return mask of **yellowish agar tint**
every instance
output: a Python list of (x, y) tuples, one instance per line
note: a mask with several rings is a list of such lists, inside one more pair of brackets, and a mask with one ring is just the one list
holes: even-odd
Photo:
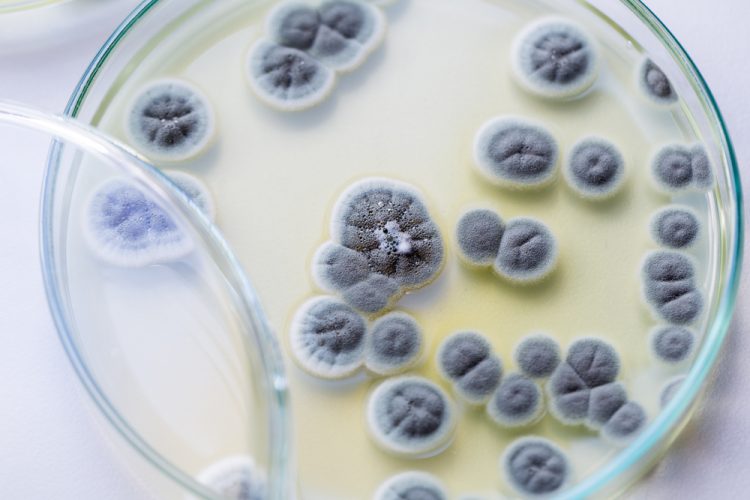
[[(651, 372), (646, 340), (654, 320), (645, 312), (640, 299), (639, 264), (649, 247), (648, 221), (653, 211), (670, 201), (649, 188), (647, 162), (653, 147), (665, 141), (689, 140), (679, 113), (646, 105), (632, 84), (632, 72), (640, 57), (625, 41), (601, 26), (591, 31), (600, 40), (601, 76), (587, 95), (574, 101), (554, 103), (525, 94), (511, 79), (509, 53), (512, 39), (525, 23), (545, 13), (541, 3), (505, 0), (404, 0), (385, 10), (389, 25), (384, 44), (354, 73), (341, 77), (331, 98), (310, 111), (284, 114), (265, 106), (249, 91), (243, 76), (246, 49), (261, 35), (265, 6), (247, 11), (241, 19), (234, 18), (220, 37), (220, 26), (192, 37), (186, 49), (173, 42), (168, 53), (155, 49), (150, 64), (126, 81), (104, 116), (103, 127), (120, 136), (124, 99), (147, 81), (162, 76), (182, 77), (204, 89), (216, 108), (218, 141), (211, 151), (183, 168), (205, 180), (215, 197), (218, 223), (241, 260), (287, 353), (288, 326), (297, 306), (316, 293), (309, 262), (318, 246), (330, 237), (329, 218), (334, 200), (351, 183), (367, 176), (392, 177), (412, 184), (424, 193), (427, 206), (442, 231), (447, 249), (445, 269), (433, 284), (402, 299), (399, 306), (417, 318), (429, 342), (426, 363), (416, 372), (438, 381), (433, 355), (442, 338), (458, 330), (477, 330), (488, 336), (508, 373), (515, 370), (512, 349), (525, 334), (545, 330), (566, 347), (575, 336), (598, 335), (615, 345), (624, 361), (621, 379), (629, 389), (653, 386), (652, 392), (631, 390), (631, 397), (643, 404), (652, 417), (658, 410), (658, 385), (667, 375)], [(375, 381), (329, 386), (305, 376), (287, 355), (286, 364), (290, 380), (297, 469), (305, 498), (368, 498), (388, 476), (413, 467), (440, 476), (452, 493), (503, 488), (497, 464), (501, 452), (512, 439), (527, 432), (551, 438), (572, 456), (575, 480), (580, 480), (611, 457), (616, 449), (602, 444), (594, 433), (561, 425), (548, 416), (526, 430), (500, 430), (478, 409), (462, 409), (454, 444), (441, 455), (424, 460), (393, 459), (369, 440), (364, 417), (365, 400)], [(546, 125), (560, 144), (562, 162), (573, 143), (593, 133), (614, 142), (625, 155), (627, 179), (621, 192), (611, 200), (595, 202), (578, 199), (560, 176), (551, 187), (531, 192), (516, 192), (488, 185), (474, 169), (471, 148), (475, 133), (484, 122), (497, 115), (520, 115)], [(453, 236), (455, 224), (464, 209), (479, 204), (496, 210), (502, 217), (533, 216), (548, 224), (559, 245), (559, 268), (541, 284), (521, 288), (504, 281), (487, 270), (471, 270), (459, 262)], [(645, 372), (653, 383), (633, 382)]]

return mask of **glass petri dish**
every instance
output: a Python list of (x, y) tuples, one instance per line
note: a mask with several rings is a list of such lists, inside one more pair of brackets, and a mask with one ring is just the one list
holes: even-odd
[[(678, 128), (688, 136), (704, 143), (715, 169), (716, 185), (700, 202), (704, 204), (709, 241), (705, 248), (705, 270), (701, 283), (707, 291), (706, 310), (700, 325), (700, 345), (683, 382), (666, 407), (653, 417), (639, 437), (625, 448), (610, 454), (606, 461), (590, 468), (583, 477), (559, 495), (563, 498), (599, 498), (617, 494), (651, 468), (667, 449), (688, 421), (700, 396), (708, 387), (710, 373), (721, 348), (733, 309), (742, 259), (742, 203), (737, 166), (730, 139), (710, 90), (689, 57), (669, 31), (645, 5), (636, 0), (547, 2), (539, 0), (525, 3), (531, 8), (572, 17), (595, 30), (602, 46), (634, 57), (646, 54), (666, 72), (680, 97)], [(224, 27), (237, 28), (248, 13), (266, 10), (273, 2), (225, 2), (220, 5), (198, 1), (183, 2), (157, 0), (145, 3), (128, 18), (103, 48), (71, 99), (67, 113), (116, 134), (122, 134), (121, 126), (112, 124), (110, 115), (137, 83), (170, 70), (165, 67), (191, 66), (186, 50), (208, 40), (218, 42)], [(424, 5), (422, 0), (395, 2), (388, 14), (397, 20), (411, 7)], [(214, 85), (231, 85), (223, 74), (213, 78)], [(199, 37), (192, 37), (195, 25), (207, 27)], [(243, 258), (242, 248), (232, 234), (229, 239)], [(363, 84), (353, 76), (349, 84), (349, 90)], [(199, 162), (196, 171), (207, 172), (211, 167)], [(246, 264), (252, 276), (255, 262), (249, 259)], [(311, 118), (307, 122), (299, 124), (300, 130), (310, 126)], [(260, 35), (255, 30), (246, 42)], [(214, 150), (209, 161), (221, 153)], [(341, 104), (333, 103), (324, 113)], [(496, 1), (487, 4), (515, 3)], [(284, 330), (283, 322), (275, 329)], [(230, 146), (223, 142), (218, 149)], [(173, 53), (174, 59), (164, 57)]]
[[(247, 471), (254, 487), (275, 498), (286, 498), (287, 429), (286, 384), (275, 340), (270, 333), (243, 271), (200, 205), (157, 170), (108, 137), (69, 118), (50, 115), (12, 103), (0, 102), (0, 128), (23, 144), (37, 144), (26, 139), (29, 131), (53, 140), (51, 161), (62, 168), (50, 169), (46, 174), (40, 228), (43, 275), (50, 309), (64, 347), (99, 416), (103, 416), (140, 457), (129, 461), (141, 484), (155, 497), (183, 497), (191, 491), (199, 498), (217, 498), (217, 483), (231, 466)], [(199, 464), (184, 460), (188, 455), (221, 464), (200, 475)], [(159, 476), (136, 466), (146, 462)]]

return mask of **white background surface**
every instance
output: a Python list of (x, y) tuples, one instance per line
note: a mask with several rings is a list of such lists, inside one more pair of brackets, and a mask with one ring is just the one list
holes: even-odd
[[(24, 137), (10, 137), (6, 128), (0, 128), (0, 359), (0, 500), (96, 499), (131, 500), (145, 498), (123, 470), (83, 405), (85, 397), (54, 331), (43, 292), (37, 247), (38, 203), (46, 146), (36, 147)], [(750, 321), (750, 273), (744, 273), (737, 312), (717, 376), (703, 410), (666, 459), (651, 476), (631, 492), (630, 497), (653, 499), (676, 498), (704, 499), (747, 498), (750, 487), (750, 385), (750, 340), (744, 333)], [(0, 15), (0, 99), (11, 99), (52, 111), (62, 111), (81, 74), (111, 31), (138, 0), (83, 0), (79, 3), (49, 9), (47, 13)], [(746, 191), (750, 181), (750, 72), (747, 65), (750, 37), (746, 24), (750, 16), (750, 3), (745, 0), (646, 0), (692, 55), (715, 94), (733, 137)], [(75, 18), (75, 29), (56, 30), (45, 44), (30, 43), (46, 15)]]

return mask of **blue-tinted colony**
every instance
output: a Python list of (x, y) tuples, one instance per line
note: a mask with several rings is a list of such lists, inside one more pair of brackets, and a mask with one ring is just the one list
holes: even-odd
[(496, 117), (485, 123), (476, 134), (474, 142), (474, 162), (480, 174), (490, 182), (499, 185), (517, 189), (536, 188), (549, 184), (556, 178), (559, 149), (555, 139), (543, 126), (522, 119), (511, 117)]
[(442, 269), (444, 250), (443, 240), (419, 193), (406, 184), (390, 180), (373, 178), (358, 182), (345, 191), (335, 205), (331, 230), (333, 241), (325, 244), (316, 254), (313, 265), (316, 282), (327, 291), (340, 293), (349, 304), (365, 313), (375, 313), (388, 307), (407, 290), (419, 288), (434, 280)]
[(312, 298), (300, 308), (293, 320), (290, 341), (292, 354), (297, 363), (306, 371), (315, 376), (328, 379), (344, 378), (355, 373), (363, 367), (367, 325), (363, 317), (348, 305), (332, 297), (323, 297)]
[(252, 458), (243, 456), (236, 456), (219, 461), (202, 472), (197, 478), (199, 482), (205, 485), (223, 499), (230, 500), (267, 500), (266, 477), (257, 467)]
[(279, 45), (303, 51), (328, 67), (340, 71), (349, 71), (360, 65), (371, 51), (382, 41), (385, 30), (385, 19), (380, 10), (364, 2), (348, 0), (325, 0), (317, 9), (305, 3), (287, 2), (279, 4), (268, 17), (267, 28), (270, 37)]
[(159, 262), (177, 260), (188, 254), (193, 249), (193, 243), (189, 236), (179, 228), (170, 216), (144, 193), (126, 180), (114, 179), (105, 182), (96, 189), (87, 205), (84, 221), (84, 233), (91, 248), (102, 260), (115, 265), (137, 267)]
[(457, 394), (471, 404), (481, 404), (487, 401), (498, 386), (502, 375), (502, 365), (499, 358), (493, 354), (489, 341), (483, 336), (474, 332), (460, 332), (451, 335), (444, 340), (438, 349), (437, 358), (438, 368), (442, 376), (452, 383)]
[(487, 209), (474, 209), (464, 213), (457, 223), (456, 232), (456, 238), (459, 254), (467, 264), (482, 267), (490, 267), (497, 256), (504, 230), (504, 224), (502, 220), (494, 211)]
[(524, 338), (516, 347), (514, 354), (515, 361), (522, 373), (533, 378), (544, 378), (551, 375), (560, 362), (561, 358), (561, 352), (558, 344), (552, 337), (542, 334), (532, 334)]
[(690, 146), (678, 144), (663, 146), (656, 154), (652, 160), (651, 167), (652, 176), (657, 187), (664, 192), (671, 193), (689, 190), (695, 190), (704, 191), (710, 189), (713, 184), (713, 172), (705, 148), (701, 145)]
[(554, 237), (545, 224), (535, 219), (519, 217), (511, 220), (507, 223), (493, 268), (497, 274), (510, 281), (521, 284), (534, 283), (546, 278), (555, 268), (557, 261), (557, 245)]
[(379, 375), (391, 375), (403, 372), (411, 368), (418, 362), (424, 346), (423, 335), (419, 326), (414, 318), (407, 314), (399, 312), (392, 312), (375, 321), (367, 335), (365, 350), (365, 362), (368, 369), (372, 372)]
[(440, 480), (431, 474), (415, 471), (408, 471), (394, 476), (385, 481), (378, 489), (374, 496), (374, 500), (448, 500), (448, 494), (444, 486)]
[(399, 455), (415, 457), (428, 456), (442, 451), (452, 440), (455, 423), (453, 403), (448, 396), (439, 386), (424, 378), (412, 376), (404, 376), (389, 379), (379, 385), (370, 395), (366, 412), (369, 431), (375, 442), (386, 451)]
[(529, 425), (537, 421), (542, 417), (544, 408), (542, 392), (537, 383), (524, 375), (515, 373), (505, 376), (487, 404), (487, 413), (494, 422), (503, 427), (515, 427)]
[(663, 105), (669, 105), (675, 103), (678, 98), (677, 94), (665, 73), (651, 59), (645, 58), (640, 66), (638, 73), (638, 82), (641, 89), (648, 98), (653, 102)]
[(206, 150), (214, 136), (215, 122), (213, 110), (207, 98), (197, 88), (185, 81), (174, 79), (164, 79), (153, 82), (142, 89), (131, 104), (127, 114), (125, 127), (129, 140), (133, 146), (153, 160), (164, 161), (180, 161), (189, 159)]
[(177, 187), (186, 194), (189, 199), (212, 221), (215, 217), (215, 206), (210, 192), (205, 184), (195, 176), (178, 170), (168, 170), (164, 172)]
[(304, 52), (293, 48), (281, 46), (265, 40), (260, 40), (250, 50), (248, 58), (247, 71), (249, 85), (256, 95), (267, 104), (283, 111), (297, 111), (307, 109), (321, 102), (329, 96), (335, 84), (335, 72)]
[(511, 56), (514, 74), (519, 83), (528, 91), (541, 97), (561, 99), (577, 96), (590, 87), (595, 80), (598, 72), (598, 54), (593, 40), (577, 25), (561, 18), (550, 18), (533, 22), (516, 37)]
[(700, 231), (700, 224), (697, 215), (688, 207), (674, 206), (669, 206), (656, 212), (652, 218), (650, 223), (651, 235), (655, 242), (663, 246), (674, 249), (682, 249), (691, 247), (696, 240)]
[(519, 493), (525, 496), (543, 496), (550, 495), (560, 490), (568, 481), (571, 475), (571, 466), (568, 459), (561, 449), (549, 440), (538, 437), (523, 437), (512, 442), (501, 456), (501, 469), (509, 484)]
[(616, 194), (622, 186), (625, 178), (625, 163), (622, 155), (616, 146), (607, 140), (596, 137), (589, 137), (577, 143), (573, 146), (564, 169), (564, 176), (571, 188), (581, 197), (594, 200), (607, 198)]
[(655, 251), (647, 255), (642, 268), (642, 277), (644, 296), (654, 313), (660, 318), (670, 323), (680, 325), (686, 325), (695, 321), (703, 309), (703, 296), (696, 286), (695, 281), (695, 268), (691, 259), (686, 255), (672, 251)]
[(675, 364), (684, 361), (692, 354), (696, 341), (694, 332), (688, 328), (677, 326), (663, 326), (655, 328), (651, 333), (650, 340), (651, 351), (658, 360), (670, 364)]

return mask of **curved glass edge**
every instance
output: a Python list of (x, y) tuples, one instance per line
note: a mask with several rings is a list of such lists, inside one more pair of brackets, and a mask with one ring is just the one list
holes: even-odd
[[(698, 84), (695, 89), (707, 111), (718, 124), (723, 149), (729, 162), (729, 168), (734, 189), (735, 209), (733, 230), (735, 237), (729, 246), (728, 278), (722, 290), (715, 321), (711, 324), (706, 336), (705, 348), (697, 356), (686, 379), (668, 405), (638, 438), (601, 469), (591, 476), (562, 494), (561, 498), (577, 499), (595, 496), (608, 487), (612, 480), (652, 452), (667, 435), (679, 426), (686, 413), (697, 400), (703, 383), (707, 378), (723, 345), (734, 310), (743, 260), (744, 225), (743, 202), (738, 164), (726, 124), (714, 97), (701, 73), (684, 48), (661, 20), (640, 0), (619, 0), (654, 33), (681, 64), (683, 71)], [(160, 0), (144, 0), (121, 24), (108, 39), (92, 61), (76, 87), (65, 109), (65, 114), (76, 116), (91, 84), (117, 42), (126, 35), (130, 28)]]
[(125, 147), (118, 144), (94, 129), (81, 124), (70, 118), (46, 114), (17, 104), (0, 101), (0, 122), (35, 130), (57, 138), (52, 147), (42, 189), (40, 232), (41, 263), (48, 304), (62, 344), (81, 382), (101, 412), (137, 452), (189, 491), (203, 498), (213, 499), (215, 495), (184, 472), (175, 468), (137, 434), (118, 413), (96, 382), (76, 348), (71, 328), (58, 295), (61, 285), (54, 260), (55, 250), (53, 226), (53, 192), (57, 175), (57, 160), (64, 141), (117, 165), (127, 174), (152, 186), (157, 193), (176, 206), (178, 211), (193, 225), (212, 251), (227, 263), (228, 271), (235, 284), (242, 305), (247, 311), (254, 330), (262, 337), (260, 345), (265, 373), (274, 403), (270, 405), (271, 456), (269, 478), (275, 498), (287, 499), (288, 479), (285, 475), (285, 466), (288, 461), (288, 430), (287, 385), (279, 346), (268, 325), (256, 296), (239, 263), (218, 231), (171, 181), (152, 166), (141, 160)]
[(679, 426), (689, 410), (699, 397), (704, 382), (709, 375), (722, 348), (733, 315), (742, 267), (744, 234), (743, 209), (743, 197), (737, 160), (727, 127), (714, 96), (696, 65), (682, 45), (660, 19), (640, 0), (619, 0), (657, 36), (676, 60), (680, 62), (681, 68), (698, 85), (694, 88), (705, 110), (718, 125), (722, 148), (728, 160), (731, 184), (734, 189), (732, 194), (735, 207), (733, 225), (728, 232), (735, 236), (728, 246), (729, 252), (727, 268), (729, 272), (721, 292), (721, 299), (717, 309), (716, 319), (710, 326), (706, 336), (705, 348), (700, 351), (680, 388), (667, 406), (635, 441), (595, 474), (564, 493), (561, 498), (579, 499), (591, 497), (607, 487), (609, 482), (629, 469), (641, 460), (647, 459), (648, 453), (654, 450), (670, 432)]

